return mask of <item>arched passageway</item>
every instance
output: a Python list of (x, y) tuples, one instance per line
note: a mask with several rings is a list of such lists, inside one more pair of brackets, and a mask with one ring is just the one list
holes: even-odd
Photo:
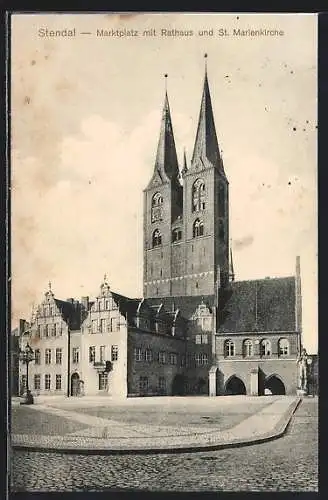
[(284, 384), (278, 376), (274, 375), (268, 377), (265, 381), (264, 388), (264, 394), (267, 395), (284, 395), (286, 394), (286, 390)]
[(75, 372), (71, 376), (71, 396), (78, 396), (80, 393), (80, 379), (79, 374)]
[(244, 383), (241, 379), (236, 376), (231, 376), (233, 377), (230, 377), (225, 386), (225, 394), (228, 395), (246, 395), (246, 388)]

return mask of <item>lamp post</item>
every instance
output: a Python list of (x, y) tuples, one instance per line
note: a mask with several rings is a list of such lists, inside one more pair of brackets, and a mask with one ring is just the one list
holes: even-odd
[(20, 362), (21, 360), (23, 364), (26, 364), (26, 403), (30, 404), (33, 403), (33, 399), (30, 394), (29, 387), (29, 363), (33, 361), (35, 359), (33, 350), (28, 343), (27, 343), (24, 349), (20, 349), (19, 352), (19, 356)]

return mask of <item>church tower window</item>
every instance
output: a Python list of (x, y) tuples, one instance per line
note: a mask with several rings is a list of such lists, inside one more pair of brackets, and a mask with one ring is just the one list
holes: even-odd
[(194, 183), (192, 189), (192, 210), (193, 212), (197, 212), (205, 209), (205, 186), (204, 182), (200, 179), (197, 179)]
[(194, 238), (205, 235), (204, 234), (204, 226), (203, 222), (199, 219), (196, 219), (193, 225), (193, 238)]
[(172, 242), (176, 242), (181, 240), (182, 238), (182, 232), (181, 228), (177, 228), (172, 231)]
[(152, 246), (155, 247), (160, 246), (162, 243), (162, 236), (159, 230), (157, 229), (156, 229), (153, 234), (152, 239)]
[(152, 222), (162, 221), (163, 217), (163, 198), (160, 193), (157, 192), (152, 198), (152, 203), (151, 216)]

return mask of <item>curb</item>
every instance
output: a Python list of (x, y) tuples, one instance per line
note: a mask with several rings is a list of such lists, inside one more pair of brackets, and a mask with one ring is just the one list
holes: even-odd
[(21, 450), (33, 452), (55, 453), (60, 454), (83, 455), (132, 455), (163, 454), (168, 454), (189, 453), (203, 451), (212, 451), (224, 449), (241, 447), (264, 443), (280, 438), (286, 433), (291, 419), (303, 399), (299, 397), (292, 402), (279, 421), (272, 430), (261, 435), (254, 437), (239, 439), (238, 438), (225, 442), (218, 443), (197, 445), (165, 446), (158, 448), (104, 448), (54, 447), (43, 445), (15, 444), (11, 443), (11, 447), (15, 450)]

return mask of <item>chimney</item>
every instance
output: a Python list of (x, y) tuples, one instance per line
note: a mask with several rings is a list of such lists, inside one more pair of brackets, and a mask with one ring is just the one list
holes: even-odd
[(84, 296), (82, 297), (81, 298), (81, 302), (82, 308), (86, 310), (87, 311), (88, 311), (89, 305), (89, 296)]

